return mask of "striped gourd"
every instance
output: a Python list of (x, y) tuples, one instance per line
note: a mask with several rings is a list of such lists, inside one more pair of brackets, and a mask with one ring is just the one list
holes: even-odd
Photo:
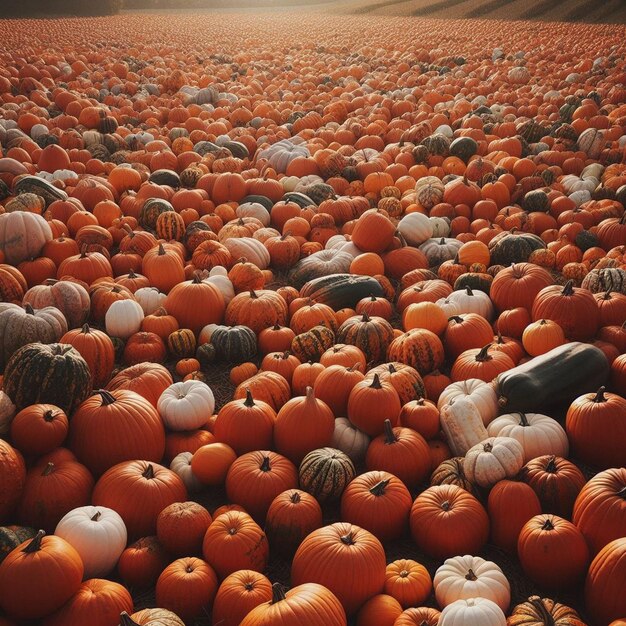
[(239, 325), (234, 327), (222, 326), (218, 326), (213, 332), (211, 336), (211, 342), (215, 348), (217, 358), (232, 363), (240, 363), (253, 359), (257, 352), (257, 338), (255, 333), (247, 326)]
[(159, 216), (166, 212), (174, 212), (173, 206), (166, 200), (159, 198), (149, 198), (144, 204), (140, 212), (139, 219), (139, 223), (141, 227), (152, 232), (154, 232), (156, 228), (156, 224)]
[(385, 359), (388, 348), (394, 338), (393, 327), (384, 319), (380, 317), (369, 317), (366, 313), (348, 318), (339, 328), (337, 334), (337, 342), (356, 346), (365, 354), (366, 362), (379, 362)]
[(353, 480), (356, 474), (355, 468), (349, 457), (340, 450), (329, 447), (314, 450), (307, 454), (302, 461), (299, 468), (299, 477), (300, 487), (312, 495), (320, 502), (339, 499), (347, 485)]
[(327, 304), (336, 311), (345, 308), (354, 308), (357, 302), (363, 298), (371, 296), (384, 297), (383, 289), (376, 279), (368, 276), (361, 276), (349, 274), (332, 274), (311, 280), (304, 285), (300, 291), (301, 297), (307, 297), (317, 302)]
[(159, 214), (156, 221), (156, 234), (158, 238), (169, 241), (173, 240), (180, 241), (185, 233), (185, 224), (181, 215), (173, 211), (166, 211)]
[(17, 350), (7, 364), (4, 374), (4, 390), (19, 410), (33, 404), (46, 403), (57, 406), (69, 414), (84, 400), (88, 397), (92, 389), (91, 375), (88, 365), (77, 350), (68, 344), (53, 343), (49, 344), (37, 343), (30, 343)]
[(37, 176), (25, 175), (16, 180), (13, 189), (13, 194), (16, 196), (22, 193), (32, 193), (36, 194), (44, 199), (47, 206), (57, 200), (67, 200), (68, 196), (66, 192), (56, 187), (44, 179)]
[(170, 334), (167, 339), (167, 346), (170, 353), (174, 358), (179, 359), (194, 356), (196, 349), (196, 339), (192, 330), (188, 329), (179, 329)]
[(291, 351), (301, 362), (314, 361), (318, 361), (323, 353), (335, 344), (335, 336), (331, 329), (324, 326), (315, 326), (310, 330), (294, 337), (291, 346)]

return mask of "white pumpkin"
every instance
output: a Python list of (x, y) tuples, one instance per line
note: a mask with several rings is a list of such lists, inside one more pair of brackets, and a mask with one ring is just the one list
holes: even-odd
[(286, 176), (280, 180), (283, 186), (284, 192), (293, 192), (299, 183), (300, 181), (299, 177), (295, 176)]
[(354, 463), (359, 463), (364, 459), (370, 442), (369, 436), (355, 427), (347, 418), (340, 417), (335, 419), (335, 427), (331, 443), (331, 447), (338, 449), (345, 453)]
[(585, 189), (586, 190), (581, 190), (575, 191), (567, 196), (575, 203), (576, 207), (581, 207), (584, 203), (589, 202), (592, 198), (592, 192)]
[(580, 178), (585, 179), (592, 177), (599, 181), (604, 173), (605, 166), (599, 163), (592, 163), (584, 167), (580, 175)]
[(11, 423), (16, 413), (16, 408), (15, 406), (9, 397), (5, 392), (0, 390), (0, 435), (4, 435), (9, 432)]
[(257, 219), (266, 227), (270, 225), (270, 214), (266, 208), (262, 204), (254, 202), (246, 202), (239, 205), (236, 210), (237, 217), (253, 217)]
[(491, 487), (501, 480), (514, 477), (520, 470), (524, 464), (524, 452), (521, 444), (516, 440), (510, 437), (489, 437), (471, 448), (466, 453), (463, 465), (464, 472), (468, 480), (485, 488)]
[(0, 215), (0, 249), (4, 254), (6, 263), (16, 266), (26, 259), (39, 257), (43, 246), (49, 241), (53, 239), (52, 231), (47, 221), (39, 214), (23, 211), (8, 212)]
[(166, 297), (166, 294), (162, 293), (155, 287), (144, 287), (137, 290), (134, 294), (135, 298), (142, 308), (145, 315), (150, 315), (159, 308), (162, 307)]
[(324, 248), (328, 250), (338, 248), (345, 244), (348, 241), (345, 236), (346, 235), (338, 234), (330, 237), (326, 242)]
[(474, 446), (487, 438), (488, 434), (476, 405), (466, 397), (452, 398), (449, 403), (443, 406), (440, 411), (440, 421), (448, 443), (455, 456), (463, 456)]
[(551, 417), (536, 413), (514, 413), (502, 415), (489, 424), (488, 431), (490, 437), (511, 437), (520, 443), (524, 451), (524, 463), (542, 455), (552, 455), (567, 458), (569, 450), (569, 446), (567, 434), (561, 425)]
[(114, 510), (100, 506), (83, 506), (70, 511), (60, 520), (55, 530), (54, 534), (64, 539), (74, 547), (81, 557), (84, 567), (84, 578), (103, 577), (112, 571), (126, 546), (127, 538), (127, 529), (120, 515)]
[(469, 287), (465, 289), (454, 291), (446, 298), (458, 305), (459, 314), (472, 313), (480, 315), (489, 321), (493, 320), (494, 312), (493, 303), (488, 295), (482, 291), (478, 290), (471, 290)]
[(444, 608), (439, 619), (438, 626), (506, 626), (506, 618), (504, 613), (498, 605), (489, 599), (481, 598), (473, 598), (469, 599), (460, 599), (450, 604)]
[(563, 177), (562, 182), (565, 192), (569, 194), (579, 191), (584, 191), (593, 192), (599, 183), (598, 178), (590, 175), (584, 178), (571, 174)]
[(194, 454), (190, 452), (182, 452), (174, 458), (170, 464), (170, 469), (178, 475), (185, 485), (189, 493), (196, 493), (202, 490), (203, 486), (202, 484), (193, 473), (191, 469), (191, 460)]
[(233, 259), (237, 259), (244, 258), (261, 269), (266, 269), (270, 263), (270, 256), (268, 251), (263, 243), (251, 237), (231, 237), (226, 239), (222, 242), (225, 247), (227, 247)]
[(308, 149), (305, 145), (299, 145), (303, 143), (300, 137), (293, 137), (293, 138), (281, 140), (262, 150), (257, 153), (257, 159), (267, 159), (272, 168), (277, 172), (281, 173), (285, 173), (287, 167), (292, 160), (299, 157), (309, 157), (310, 153)]
[(448, 318), (452, 317), (457, 316), (461, 313), (458, 303), (452, 300), (448, 297), (439, 299), (434, 303), (440, 307)]
[(157, 409), (164, 423), (170, 430), (181, 431), (194, 430), (204, 425), (213, 413), (215, 406), (215, 401), (213, 393), (209, 386), (202, 381), (194, 380), (174, 383), (164, 390), (157, 403)]
[(105, 316), (105, 325), (107, 334), (111, 336), (126, 339), (140, 330), (142, 322), (144, 318), (144, 312), (140, 304), (134, 300), (120, 300), (112, 303)]
[(419, 246), (433, 236), (433, 224), (429, 218), (424, 214), (417, 212), (406, 214), (399, 222), (397, 228), (398, 232), (402, 235), (408, 244), (414, 246)]
[(440, 237), (449, 237), (451, 230), (450, 225), (450, 221), (448, 218), (440, 217), (428, 217), (432, 227), (432, 234), (431, 236), (435, 238)]
[(219, 290), (223, 297), (225, 305), (226, 305), (235, 297), (235, 291), (232, 283), (227, 275), (216, 274), (202, 280), (202, 282), (214, 285)]
[(273, 237), (279, 237), (282, 235), (276, 229), (269, 227), (263, 227), (253, 233), (252, 237), (257, 240), (264, 244), (269, 239)]
[(484, 425), (486, 426), (495, 419), (499, 411), (498, 397), (492, 385), (478, 379), (468, 379), (466, 380), (452, 383), (443, 390), (438, 400), (437, 405), (440, 410), (453, 399), (465, 398), (473, 402), (480, 414)]
[(499, 566), (478, 556), (464, 555), (447, 559), (436, 571), (433, 581), (435, 594), (437, 602), (442, 609), (460, 599), (483, 598), (492, 600), (505, 612), (510, 604), (511, 595), (509, 582)]
[(209, 273), (209, 277), (220, 276), (226, 276), (228, 275), (228, 271), (225, 267), (220, 265), (217, 265), (211, 269)]
[(594, 128), (588, 128), (581, 133), (578, 138), (578, 149), (586, 153), (590, 159), (597, 159), (600, 155), (606, 143), (604, 131)]
[(216, 328), (223, 327), (218, 324), (208, 324), (202, 328), (199, 334), (198, 339), (198, 345), (202, 345), (202, 344), (210, 342), (212, 334)]

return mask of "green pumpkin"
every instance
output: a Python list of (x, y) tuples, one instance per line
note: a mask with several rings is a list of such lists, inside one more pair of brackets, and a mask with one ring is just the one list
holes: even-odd
[(46, 207), (56, 200), (67, 200), (68, 196), (66, 192), (56, 187), (42, 178), (30, 175), (24, 175), (15, 182), (13, 188), (13, 192), (15, 196), (25, 193), (32, 193), (42, 197), (46, 203)]
[(257, 350), (257, 338), (255, 333), (247, 326), (239, 325), (231, 327), (225, 326), (220, 326), (214, 330), (211, 336), (211, 342), (215, 348), (216, 357), (221, 360), (231, 363), (240, 363), (252, 360), (256, 356)]
[(482, 291), (488, 295), (490, 294), (490, 289), (493, 278), (490, 274), (484, 273), (467, 272), (459, 276), (456, 280), (453, 287), (455, 291), (464, 290), (468, 287), (472, 290), (478, 290)]
[(547, 213), (550, 208), (550, 201), (546, 192), (541, 189), (535, 189), (526, 193), (523, 200), (523, 207), (528, 213), (535, 212), (540, 212)]
[(309, 298), (316, 302), (326, 304), (337, 311), (343, 308), (354, 308), (359, 300), (370, 296), (381, 297), (385, 295), (379, 282), (371, 277), (340, 273), (323, 276), (309, 281), (300, 289), (300, 297)]
[(0, 564), (5, 559), (7, 555), (22, 543), (33, 538), (37, 532), (34, 528), (19, 526), (0, 526)]
[(142, 228), (151, 232), (155, 232), (156, 228), (156, 222), (160, 214), (169, 211), (174, 211), (173, 206), (168, 201), (158, 198), (149, 198), (144, 204), (140, 212), (139, 219), (139, 223)]
[(489, 244), (491, 263), (494, 265), (502, 265), (507, 267), (514, 263), (526, 262), (531, 253), (535, 250), (545, 248), (546, 246), (545, 242), (539, 237), (530, 233), (520, 232), (505, 232), (497, 235), (493, 238)]
[(215, 347), (212, 343), (208, 342), (201, 345), (197, 348), (195, 357), (200, 363), (202, 368), (206, 368), (210, 365), (215, 362), (216, 358), (216, 351)]
[(452, 141), (449, 147), (450, 155), (459, 158), (467, 163), (471, 157), (477, 153), (478, 149), (478, 145), (476, 141), (470, 137), (458, 137)]
[(32, 404), (47, 403), (57, 406), (69, 414), (90, 395), (92, 388), (91, 374), (88, 365), (78, 351), (68, 344), (54, 343), (49, 344), (37, 343), (30, 343), (17, 350), (7, 363), (4, 375), (4, 390), (15, 405), (18, 411)]
[(151, 174), (149, 178), (149, 182), (159, 185), (165, 185), (169, 186), (173, 188), (179, 188), (181, 183), (179, 176), (175, 171), (167, 169), (159, 169), (161, 170), (156, 170)]
[(330, 501), (339, 499), (348, 484), (354, 479), (356, 472), (354, 465), (348, 456), (343, 452), (337, 449), (327, 447), (315, 450), (306, 455), (299, 466), (299, 481), (301, 489), (311, 494), (320, 502)]

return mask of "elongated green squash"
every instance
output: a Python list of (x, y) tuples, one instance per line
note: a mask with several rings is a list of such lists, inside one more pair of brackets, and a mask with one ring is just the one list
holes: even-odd
[(571, 342), (558, 347), (523, 364), (500, 374), (494, 381), (500, 407), (508, 413), (515, 412), (529, 412), (538, 411), (548, 406), (565, 405), (584, 393), (596, 390), (605, 383), (609, 370), (609, 364), (602, 350), (592, 345), (578, 342)]
[(379, 282), (372, 277), (346, 274), (332, 274), (311, 280), (304, 285), (300, 291), (300, 296), (310, 298), (317, 302), (326, 304), (336, 311), (347, 307), (354, 308), (357, 302), (363, 298), (370, 296), (384, 297), (383, 290)]

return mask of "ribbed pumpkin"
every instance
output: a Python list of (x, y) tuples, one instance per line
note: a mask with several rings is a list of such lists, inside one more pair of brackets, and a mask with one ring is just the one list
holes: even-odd
[(389, 346), (387, 357), (389, 361), (397, 361), (412, 366), (423, 376), (441, 367), (444, 362), (444, 349), (440, 338), (430, 331), (422, 329), (413, 329), (395, 338)]
[(337, 342), (356, 346), (364, 353), (367, 362), (378, 362), (385, 359), (389, 346), (394, 339), (393, 328), (383, 317), (370, 317), (366, 312), (361, 316), (355, 316), (348, 319), (340, 326), (337, 332)]
[[(355, 613), (364, 602), (375, 594), (382, 592), (385, 580), (386, 559), (383, 547), (376, 537), (364, 529), (345, 523), (337, 523), (319, 529), (311, 533), (302, 543), (294, 556), (291, 572), (292, 583), (297, 585), (309, 582), (318, 582), (333, 592), (341, 602), (348, 615)], [(363, 571), (368, 571), (367, 577), (362, 575)]]
[(593, 560), (588, 571), (585, 584), (585, 603), (588, 611), (594, 618), (596, 623), (604, 626), (613, 620), (621, 619), (626, 613), (626, 600), (624, 594), (620, 592), (623, 588), (623, 581), (626, 574), (626, 538), (621, 538), (608, 543)]
[(295, 336), (291, 344), (291, 351), (301, 362), (305, 362), (309, 360), (318, 361), (325, 352), (332, 347), (336, 340), (335, 335), (332, 330), (322, 325), (316, 325), (308, 331)]
[(393, 425), (397, 424), (401, 408), (400, 399), (397, 392), (390, 383), (382, 382), (376, 373), (372, 380), (365, 379), (357, 383), (352, 389), (348, 398), (347, 415), (351, 422), (358, 428), (370, 436), (376, 436), (382, 433), (384, 429), (385, 420), (389, 420)]
[(348, 456), (341, 451), (330, 447), (325, 447), (313, 451), (306, 455), (299, 466), (299, 481), (301, 489), (311, 494), (320, 502), (339, 499), (347, 485), (354, 479), (356, 472), (354, 465)]
[(232, 326), (237, 324), (248, 326), (257, 334), (264, 329), (276, 325), (285, 325), (288, 317), (287, 305), (284, 299), (275, 292), (267, 290), (257, 290), (238, 294), (230, 301), (226, 309), (225, 318), (225, 323)]
[(371, 441), (366, 454), (366, 467), (370, 470), (382, 470), (390, 473), (398, 478), (409, 488), (414, 488), (426, 478), (430, 470), (430, 456), (428, 445), (422, 436), (409, 428), (401, 427), (393, 428), (389, 419), (384, 421), (384, 433)]
[(133, 391), (122, 390), (112, 391), (99, 390), (81, 404), (73, 414), (70, 434), (69, 447), (76, 455), (95, 475), (100, 475), (113, 466), (124, 461), (129, 461), (139, 457), (148, 461), (161, 461), (165, 448), (165, 435), (163, 423), (157, 411), (149, 402)]
[(388, 541), (400, 538), (408, 527), (408, 518), (412, 503), (411, 495), (403, 482), (390, 473), (382, 471), (369, 471), (355, 478), (348, 486), (342, 495), (341, 504), (341, 519), (347, 522), (364, 528), (372, 533), (381, 541)]
[(255, 356), (257, 352), (257, 338), (254, 332), (248, 326), (236, 326), (230, 327), (222, 326), (218, 326), (213, 332), (211, 336), (211, 342), (215, 348), (217, 358), (230, 363), (239, 363), (252, 360)]
[(296, 488), (298, 481), (297, 468), (285, 457), (273, 451), (257, 450), (242, 455), (229, 467), (225, 482), (226, 492), (229, 501), (241, 505), (258, 523), (264, 523), (267, 512), (274, 498), (287, 489)]
[(239, 570), (226, 577), (221, 584), (218, 590), (213, 604), (212, 615), (213, 623), (223, 626), (238, 626), (243, 619), (250, 611), (264, 602), (268, 602), (272, 597), (272, 586), (270, 582), (263, 574), (250, 570)]
[(100, 330), (92, 329), (86, 324), (80, 329), (71, 330), (61, 337), (60, 343), (69, 344), (78, 351), (86, 362), (90, 370), (93, 388), (99, 389), (105, 386), (111, 377), (115, 359), (115, 353), (113, 344), (109, 336)]
[(306, 454), (317, 448), (322, 448), (330, 444), (334, 430), (335, 422), (335, 416), (327, 404), (316, 398), (312, 388), (308, 386), (305, 397), (291, 398), (278, 412), (274, 427), (274, 443), (277, 450), (288, 458), (294, 463), (299, 464)]
[(109, 382), (106, 388), (110, 391), (123, 390), (129, 390), (137, 393), (147, 400), (156, 408), (160, 397), (164, 390), (174, 383), (171, 374), (163, 365), (152, 363), (140, 363), (124, 369), (114, 376)]
[(348, 367), (337, 365), (331, 365), (325, 369), (317, 376), (313, 385), (314, 391), (317, 398), (325, 402), (331, 409), (336, 417), (347, 415), (347, 408), (350, 394), (355, 385), (364, 379), (364, 375), (356, 366)]
[(411, 401), (426, 395), (423, 379), (417, 371), (412, 367), (402, 363), (392, 362), (383, 364), (372, 368), (367, 372), (366, 379), (371, 380), (377, 374), (381, 382), (389, 382), (398, 394), (402, 406)]
[(0, 463), (0, 521), (3, 521), (13, 514), (14, 509), (21, 495), (26, 479), (26, 468), (22, 455), (6, 441), (0, 438), (0, 454), (2, 458), (2, 463)]
[(278, 373), (270, 371), (260, 371), (236, 387), (233, 397), (236, 399), (245, 399), (249, 390), (256, 400), (265, 402), (276, 412), (290, 399), (291, 395), (290, 385), (286, 379)]
[(541, 504), (532, 488), (522, 482), (515, 482), (508, 480), (502, 480), (495, 485), (489, 495), (487, 507), (490, 520), (491, 534), (491, 543), (512, 554), (516, 554), (518, 538), (522, 528), (530, 519), (541, 513)]
[(548, 598), (541, 598), (538, 596), (530, 596), (526, 601), (514, 607), (506, 622), (507, 626), (529, 626), (533, 625), (540, 626), (586, 626), (578, 614), (574, 609)]

